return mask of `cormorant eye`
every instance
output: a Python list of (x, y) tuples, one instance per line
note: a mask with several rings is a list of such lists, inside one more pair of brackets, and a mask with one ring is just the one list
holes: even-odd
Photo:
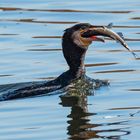
[(87, 26), (82, 26), (81, 29), (83, 30), (87, 28)]

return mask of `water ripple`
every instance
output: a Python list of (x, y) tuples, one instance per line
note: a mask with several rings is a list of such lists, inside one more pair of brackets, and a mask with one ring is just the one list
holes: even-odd
[(132, 72), (136, 71), (137, 70), (130, 69), (128, 70), (114, 70), (102, 71), (94, 72), (97, 73), (119, 73)]
[(114, 63), (102, 63), (90, 64), (85, 64), (86, 67), (90, 67), (101, 66), (114, 65), (119, 64), (116, 62), (112, 62)]
[(120, 14), (124, 14), (133, 12), (134, 11), (130, 11), (126, 10), (125, 12), (125, 10), (123, 11), (117, 10), (119, 11), (115, 11), (109, 10), (111, 11), (106, 11), (102, 10), (98, 11), (94, 10), (96, 11), (90, 10), (79, 10), (65, 9), (29, 9), (21, 8), (7, 7), (0, 7), (0, 10), (7, 11), (30, 11), (45, 12), (77, 12), (82, 13), (80, 12), (84, 13), (82, 12), (87, 13), (105, 13)]

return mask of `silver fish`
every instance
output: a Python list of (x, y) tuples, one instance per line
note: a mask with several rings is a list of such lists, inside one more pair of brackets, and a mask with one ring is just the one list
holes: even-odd
[(109, 37), (113, 39), (114, 40), (115, 40), (125, 47), (128, 51), (132, 53), (135, 58), (137, 58), (137, 55), (133, 52), (134, 51), (130, 49), (122, 37), (118, 34), (108, 28), (104, 27), (99, 27), (95, 28), (96, 27), (92, 28), (93, 33), (96, 35), (100, 35)]

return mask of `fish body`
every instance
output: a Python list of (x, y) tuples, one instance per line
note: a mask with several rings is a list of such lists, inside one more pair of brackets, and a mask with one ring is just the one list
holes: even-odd
[(125, 41), (123, 37), (123, 36), (122, 32), (120, 35), (120, 33), (118, 34), (114, 32), (114, 31), (109, 28), (108, 29), (108, 25), (107, 27), (103, 26), (102, 27), (100, 26), (96, 27), (94, 25), (92, 29), (87, 32), (83, 33), (82, 37), (83, 36), (84, 37), (92, 36), (90, 35), (97, 36), (103, 36), (108, 37), (112, 39), (117, 41), (118, 42), (123, 46), (130, 52), (132, 53), (135, 58), (136, 58), (136, 54), (133, 52), (134, 51), (130, 49)]

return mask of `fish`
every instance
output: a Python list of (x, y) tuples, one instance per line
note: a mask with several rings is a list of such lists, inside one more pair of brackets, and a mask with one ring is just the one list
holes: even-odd
[(108, 37), (118, 42), (125, 48), (130, 52), (131, 52), (134, 57), (137, 58), (138, 56), (133, 52), (135, 51), (131, 50), (125, 41), (122, 33), (120, 31), (118, 34), (109, 28), (111, 28), (112, 27), (112, 23), (110, 23), (107, 27), (103, 26), (94, 26), (90, 28), (90, 32), (89, 30), (87, 34), (87, 32), (83, 33), (82, 37), (83, 35), (83, 37), (96, 36), (103, 36)]
[(117, 41), (118, 42), (123, 46), (130, 52), (131, 52), (134, 57), (137, 58), (137, 55), (133, 52), (135, 51), (131, 50), (127, 44), (121, 36), (123, 35), (121, 33), (121, 35), (116, 33), (112, 30), (109, 29), (105, 27), (103, 28), (98, 28), (96, 29), (95, 27), (94, 31), (100, 33), (101, 33), (108, 37), (112, 38), (112, 39)]

